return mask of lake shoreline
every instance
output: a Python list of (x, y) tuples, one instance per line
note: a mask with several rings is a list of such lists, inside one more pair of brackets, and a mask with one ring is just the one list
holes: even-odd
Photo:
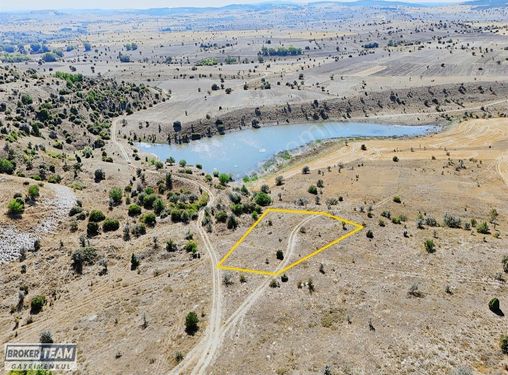
[(235, 179), (250, 180), (244, 177), (261, 176), (273, 173), (285, 167), (295, 159), (299, 160), (311, 154), (321, 153), (322, 149), (346, 141), (376, 138), (380, 139), (411, 138), (432, 134), (442, 131), (446, 126), (433, 124), (429, 125), (407, 125), (372, 123), (344, 122), (328, 122), (265, 127), (258, 129), (251, 129), (231, 134), (226, 134), (221, 137), (212, 137), (189, 143), (179, 144), (135, 143), (136, 148), (143, 153), (152, 155), (163, 161), (172, 156), (176, 161), (184, 160), (190, 165), (201, 164), (204, 170), (211, 174), (215, 170), (231, 174)]

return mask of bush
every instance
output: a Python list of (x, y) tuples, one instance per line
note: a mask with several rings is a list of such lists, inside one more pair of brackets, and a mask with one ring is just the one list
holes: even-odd
[(158, 198), (154, 201), (153, 206), (153, 207), (155, 214), (159, 215), (164, 211), (165, 207), (165, 205), (162, 199)]
[(194, 241), (190, 240), (185, 244), (184, 249), (186, 250), (184, 251), (195, 254), (197, 251), (197, 245)]
[(444, 223), (447, 227), (452, 228), (461, 228), (461, 219), (459, 218), (457, 218), (447, 213), (444, 216)]
[(492, 312), (496, 313), (496, 314), (500, 312), (500, 303), (498, 298), (492, 298), (489, 302), (489, 308)]
[(123, 195), (122, 189), (118, 187), (114, 187), (110, 190), (109, 195), (111, 201), (114, 205), (118, 205), (122, 203), (122, 199)]
[(41, 295), (36, 295), (38, 296), (33, 297), (31, 301), (31, 308), (30, 313), (33, 314), (37, 314), (42, 311), (42, 310), (44, 306), (47, 302), (46, 297)]
[(236, 215), (230, 215), (227, 220), (227, 228), (230, 229), (236, 229), (238, 225), (238, 222), (235, 216)]
[(435, 251), (435, 245), (432, 239), (426, 239), (424, 243), (425, 250), (429, 253), (434, 253)]
[(140, 218), (141, 222), (151, 227), (155, 226), (156, 222), (156, 216), (154, 213), (150, 212), (146, 213)]
[(52, 337), (52, 335), (50, 331), (45, 331), (41, 333), (40, 338), (40, 343), (45, 344), (52, 344), (54, 341)]
[(166, 243), (166, 250), (169, 252), (173, 252), (178, 250), (176, 243), (172, 240), (168, 240)]
[(39, 186), (37, 185), (30, 185), (28, 189), (28, 195), (30, 199), (34, 200), (38, 197), (40, 196)]
[(279, 260), (283, 260), (284, 259), (284, 255), (282, 250), (277, 250), (276, 254), (276, 258)]
[(316, 186), (314, 185), (310, 185), (308, 189), (308, 192), (312, 194), (317, 195), (318, 191)]
[(119, 229), (119, 222), (117, 219), (113, 219), (109, 218), (105, 220), (103, 224), (103, 230), (104, 232), (115, 231)]
[(508, 256), (504, 256), (502, 260), (503, 269), (505, 273), (508, 273)]
[(12, 174), (15, 170), (15, 165), (9, 160), (8, 159), (0, 158), (0, 173), (8, 174)]
[(97, 222), (89, 222), (87, 225), (87, 236), (89, 237), (93, 237), (99, 234), (99, 226)]
[(221, 185), (225, 185), (232, 180), (230, 175), (225, 173), (221, 173), (219, 176), (219, 180)]
[(13, 216), (13, 217), (22, 215), (24, 211), (24, 203), (22, 199), (20, 198), (16, 198), (11, 200), (8, 204), (8, 215)]
[(272, 202), (271, 196), (267, 194), (262, 192), (260, 192), (255, 195), (255, 203), (262, 207), (270, 205)]
[(215, 217), (217, 222), (225, 223), (227, 220), (228, 215), (227, 214), (225, 211), (220, 211), (216, 213)]
[(399, 196), (395, 196), (394, 195), (393, 200), (395, 203), (399, 203), (400, 205), (401, 201), (401, 198)]
[(141, 208), (139, 205), (135, 204), (131, 204), (128, 209), (128, 215), (132, 217), (135, 216), (137, 216), (141, 214)]
[(366, 237), (370, 239), (374, 238), (374, 236), (372, 230), (368, 230), (366, 234)]
[(477, 226), (477, 232), (481, 234), (489, 234), (490, 232), (489, 226), (488, 226), (487, 222), (484, 222)]
[(105, 179), (105, 172), (101, 169), (97, 169), (96, 171), (95, 169), (94, 176), (95, 182), (97, 183)]
[(131, 262), (131, 268), (130, 266), (131, 271), (133, 271), (137, 269), (139, 267), (140, 263), (140, 262), (138, 258), (135, 254), (132, 254), (130, 264)]
[(105, 216), (103, 212), (99, 210), (92, 210), (90, 213), (89, 217), (89, 221), (91, 222), (95, 222), (95, 223), (103, 221), (105, 218)]
[(186, 317), (185, 324), (185, 332), (189, 335), (194, 335), (199, 329), (199, 325), (198, 327), (199, 320), (197, 314), (194, 312), (189, 312)]

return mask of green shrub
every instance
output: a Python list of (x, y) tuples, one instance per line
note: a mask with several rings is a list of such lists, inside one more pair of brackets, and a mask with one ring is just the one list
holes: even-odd
[(477, 226), (477, 232), (481, 234), (489, 234), (490, 232), (489, 226), (488, 226), (487, 222), (484, 222)]
[(271, 196), (267, 194), (262, 192), (258, 192), (255, 196), (254, 200), (256, 204), (257, 204), (262, 207), (270, 205), (272, 202)]
[(8, 206), (8, 215), (13, 216), (18, 216), (23, 214), (24, 210), (24, 203), (22, 199), (20, 198), (16, 198), (9, 201)]
[(189, 312), (186, 317), (185, 324), (185, 332), (189, 335), (194, 335), (199, 329), (199, 325), (198, 327), (199, 320), (197, 314), (194, 312)]
[(32, 298), (31, 303), (31, 308), (30, 313), (33, 314), (37, 314), (42, 311), (42, 310), (44, 306), (47, 302), (46, 297), (41, 295), (37, 295)]
[(156, 222), (156, 215), (153, 213), (152, 212), (148, 212), (143, 215), (140, 220), (141, 220), (142, 223), (151, 227), (155, 226)]
[(8, 174), (12, 174), (15, 170), (15, 164), (9, 160), (8, 159), (0, 158), (0, 173)]
[(154, 212), (158, 215), (160, 215), (163, 211), (165, 209), (165, 205), (162, 199), (158, 198), (154, 201), (153, 206)]
[(105, 216), (103, 212), (99, 210), (92, 210), (90, 213), (89, 217), (89, 221), (91, 222), (95, 222), (95, 223), (103, 221), (105, 218)]
[(88, 237), (92, 237), (98, 235), (99, 233), (99, 226), (97, 222), (89, 222), (87, 225), (87, 235)]
[(234, 215), (230, 215), (228, 218), (227, 223), (227, 228), (230, 229), (236, 229), (238, 225), (238, 222), (235, 216)]
[(190, 240), (185, 244), (184, 248), (186, 252), (193, 253), (193, 254), (197, 252), (197, 245), (194, 241)]
[(500, 311), (500, 303), (498, 298), (492, 298), (489, 302), (489, 308), (492, 312), (497, 313)]
[(121, 188), (117, 187), (114, 187), (110, 190), (109, 195), (110, 199), (113, 204), (114, 205), (118, 205), (122, 203), (123, 192)]
[(225, 185), (232, 180), (230, 175), (225, 173), (221, 173), (219, 176), (219, 180), (221, 185)]
[(435, 251), (435, 245), (432, 239), (428, 239), (424, 241), (424, 245), (425, 249), (428, 253), (434, 253)]
[(141, 214), (141, 208), (139, 205), (135, 204), (131, 204), (128, 209), (128, 215), (132, 217), (135, 216), (137, 216)]
[(374, 236), (372, 230), (368, 230), (366, 234), (366, 237), (370, 239), (374, 238)]
[(103, 231), (105, 232), (114, 231), (118, 230), (120, 225), (118, 219), (106, 218), (103, 224)]
[(401, 201), (401, 198), (399, 196), (395, 196), (394, 195), (393, 200), (395, 203), (399, 203), (400, 205)]
[(316, 186), (314, 185), (310, 185), (308, 189), (308, 192), (312, 194), (317, 195), (318, 191)]
[(30, 185), (28, 189), (28, 195), (30, 198), (30, 199), (34, 200), (40, 196), (39, 186), (37, 185)]
[(131, 257), (131, 262), (130, 260), (131, 266), (131, 270), (133, 271), (137, 269), (139, 267), (140, 263), (139, 258), (134, 254), (132, 254)]
[(225, 223), (227, 220), (228, 215), (227, 214), (225, 211), (220, 211), (216, 213), (215, 217), (217, 222)]

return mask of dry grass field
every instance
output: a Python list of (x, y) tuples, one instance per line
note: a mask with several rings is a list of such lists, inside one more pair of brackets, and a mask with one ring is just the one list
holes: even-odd
[[(367, 5), (359, 3), (264, 4), (201, 9), (102, 10), (18, 13), (0, 13), (0, 292), (0, 343), (40, 341), (44, 337), (78, 345), (78, 374), (453, 374), (508, 374), (508, 240), (508, 38), (508, 11), (488, 4), (421, 6), (377, 2)], [(161, 160), (138, 151), (138, 142), (167, 144), (211, 141), (225, 133), (270, 126), (345, 121), (440, 126), (436, 132), (418, 137), (332, 139), (283, 153), (281, 167), (259, 172), (254, 178), (232, 181), (228, 170), (214, 171), (179, 160)], [(266, 275), (217, 267), (218, 263), (268, 208), (325, 212), (363, 225), (362, 230), (278, 275)], [(223, 265), (276, 273), (351, 230), (353, 226), (324, 216), (268, 212)], [(493, 298), (499, 299), (500, 309), (492, 308)]]

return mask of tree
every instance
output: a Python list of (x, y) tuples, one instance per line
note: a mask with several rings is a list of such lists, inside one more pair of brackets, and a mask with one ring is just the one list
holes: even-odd
[(496, 314), (498, 314), (501, 312), (500, 307), (500, 303), (498, 298), (492, 298), (489, 302), (489, 309)]
[(163, 211), (165, 209), (165, 205), (162, 199), (158, 198), (154, 201), (153, 206), (153, 207), (155, 214), (160, 215)]
[(275, 180), (276, 184), (276, 186), (280, 186), (284, 184), (284, 180), (283, 176), (277, 176)]
[(114, 187), (110, 190), (109, 195), (109, 196), (113, 205), (118, 205), (122, 203), (122, 199), (123, 195), (122, 189), (118, 187)]
[(230, 229), (236, 229), (238, 225), (238, 222), (235, 215), (231, 215), (228, 217), (227, 224), (227, 228)]
[(309, 174), (310, 172), (310, 168), (308, 166), (304, 166), (302, 170), (302, 174)]
[(98, 183), (105, 179), (105, 173), (102, 169), (98, 169), (94, 171), (95, 182)]
[(138, 258), (135, 254), (132, 254), (130, 264), (131, 262), (131, 268), (130, 266), (131, 271), (133, 271), (137, 269), (139, 267), (140, 263), (140, 262)]
[(255, 203), (261, 206), (267, 206), (271, 204), (272, 202), (271, 196), (263, 192), (258, 192), (255, 196), (254, 201), (255, 199)]
[(284, 255), (282, 250), (277, 250), (276, 253), (276, 257), (278, 260), (282, 260), (284, 259)]
[(185, 322), (185, 332), (189, 335), (194, 335), (199, 329), (199, 325), (198, 327), (199, 320), (197, 314), (192, 311), (187, 314)]
[(179, 161), (179, 164), (182, 168), (186, 166), (187, 163), (185, 159), (184, 161), (183, 159)]
[(8, 174), (12, 174), (14, 172), (15, 168), (15, 167), (14, 163), (9, 160), (4, 158), (0, 158), (0, 173)]
[(310, 185), (308, 189), (308, 192), (312, 194), (317, 195), (318, 191), (317, 192), (317, 187), (314, 185)]

